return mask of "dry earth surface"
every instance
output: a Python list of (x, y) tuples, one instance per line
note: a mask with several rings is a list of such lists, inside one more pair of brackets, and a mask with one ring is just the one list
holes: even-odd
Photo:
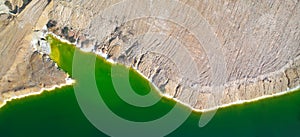
[[(4, 100), (21, 95), (39, 91), (43, 88), (48, 88), (54, 85), (65, 83), (65, 78), (68, 76), (62, 71), (57, 69), (54, 64), (47, 56), (39, 54), (38, 52), (35, 52), (31, 45), (32, 35), (35, 29), (43, 24), (47, 23), (47, 19), (39, 19), (43, 17), (42, 14), (48, 14), (47, 8), (49, 5), (48, 1), (44, 0), (32, 0), (28, 5), (24, 5), (24, 9), (19, 13), (13, 14), (5, 13), (0, 15), (0, 38), (1, 36), (0, 43), (0, 89), (0, 107)], [(20, 1), (13, 0), (12, 3), (15, 4), (20, 4), (19, 7), (22, 7), (23, 3)], [(42, 12), (47, 11), (44, 13)]]
[(78, 45), (82, 50), (96, 53), (103, 52), (107, 53), (108, 57), (118, 62), (135, 68), (147, 77), (164, 93), (178, 99), (196, 109), (205, 109), (242, 100), (247, 100), (284, 91), (300, 85), (300, 7), (299, 0), (250, 1), (238, 0), (206, 1), (180, 0), (55, 0), (50, 4), (51, 8), (47, 10), (47, 0), (36, 1), (32, 0), (18, 15), (1, 14), (1, 30), (0, 34), (2, 38), (0, 43), (1, 81), (0, 91), (2, 94), (11, 91), (17, 92), (27, 88), (39, 88), (43, 85), (49, 85), (64, 82), (65, 74), (55, 68), (52, 62), (33, 52), (30, 45), (30, 36), (40, 17), (44, 15), (43, 20), (51, 20), (48, 25), (50, 31)]

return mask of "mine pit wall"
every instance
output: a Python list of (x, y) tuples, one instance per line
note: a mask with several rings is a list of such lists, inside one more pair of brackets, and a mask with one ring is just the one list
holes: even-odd
[[(130, 54), (124, 55), (126, 53), (122, 47), (120, 43), (125, 43), (117, 37), (115, 41), (111, 43), (119, 43), (119, 45), (112, 46), (108, 43), (101, 45), (96, 45), (97, 42), (91, 43), (87, 42), (83, 42), (81, 48), (85, 49), (88, 48), (92, 51), (94, 49), (105, 49), (105, 52), (108, 53), (111, 58), (118, 62), (135, 68), (139, 71), (154, 83), (164, 93), (174, 97), (185, 103), (190, 104), (193, 108), (200, 109), (208, 109), (209, 103), (212, 96), (210, 87), (203, 84), (199, 87), (199, 93), (195, 93), (187, 88), (183, 89), (182, 82), (182, 78), (177, 69), (175, 63), (165, 58), (160, 55), (156, 55), (155, 53), (147, 52), (141, 55), (137, 54), (135, 56), (135, 52), (126, 50)], [(279, 70), (271, 73), (259, 76), (255, 78), (247, 78), (234, 81), (230, 81), (225, 84), (225, 91), (223, 92), (223, 96), (219, 100), (221, 104), (227, 104), (243, 100), (249, 100), (257, 98), (266, 95), (270, 95), (282, 92), (296, 87), (300, 85), (300, 61), (298, 56), (294, 61), (290, 61), (286, 66)], [(180, 92), (185, 90), (184, 94)], [(135, 49), (131, 47), (131, 51)], [(114, 49), (118, 46), (119, 49)], [(96, 41), (94, 40), (88, 40), (91, 41)]]
[[(53, 11), (49, 14), (53, 20), (57, 21), (57, 25), (53, 32), (65, 38), (77, 43), (80, 48), (85, 51), (98, 53), (101, 52), (107, 53), (109, 58), (113, 59), (118, 62), (135, 68), (145, 75), (159, 88), (165, 93), (176, 98), (185, 103), (197, 109), (205, 109), (242, 100), (249, 100), (266, 95), (270, 95), (288, 90), (299, 86), (299, 73), (300, 65), (299, 61), (300, 49), (300, 38), (299, 27), (300, 15), (299, 1), (276, 1), (259, 3), (248, 1), (225, 1), (217, 3), (213, 2), (199, 2), (193, 1), (183, 2), (195, 9), (206, 19), (221, 44), (223, 53), (225, 57), (227, 70), (224, 74), (227, 80), (224, 85), (225, 89), (221, 97), (214, 97), (212, 89), (212, 83), (210, 60), (202, 45), (190, 31), (185, 29), (181, 26), (172, 22), (155, 18), (145, 18), (124, 22), (118, 17), (109, 24), (105, 30), (97, 30), (105, 25), (105, 18), (98, 17), (102, 10), (119, 2), (120, 1), (108, 1), (98, 4), (91, 0), (81, 1), (73, 0), (72, 2), (64, 1), (57, 2), (54, 6)], [(144, 39), (143, 34), (150, 33), (163, 33), (162, 39), (157, 40), (163, 42), (174, 37), (180, 42), (174, 43), (160, 44), (160, 46), (181, 45), (190, 53), (191, 57), (196, 63), (199, 75), (193, 76), (183, 74), (181, 68), (176, 66), (176, 64), (182, 64), (183, 66), (189, 62), (175, 62), (164, 56), (151, 52), (146, 52), (142, 50), (141, 46), (150, 45)], [(60, 30), (68, 26), (68, 34)], [(182, 52), (175, 50), (175, 53), (185, 56)], [(212, 107), (211, 100), (216, 102)], [(196, 81), (190, 77), (197, 78)]]

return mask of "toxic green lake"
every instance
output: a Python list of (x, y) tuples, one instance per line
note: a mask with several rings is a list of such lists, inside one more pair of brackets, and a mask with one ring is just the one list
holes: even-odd
[[(72, 75), (72, 71), (73, 55), (76, 49), (74, 46), (61, 42), (51, 36), (47, 38), (51, 45), (52, 52), (50, 56), (58, 65), (61, 69), (70, 74), (72, 78), (76, 80), (75, 85), (65, 87), (48, 92), (47, 90), (41, 94), (18, 99), (8, 102), (5, 106), (0, 109), (0, 137), (98, 137), (107, 136), (91, 124), (82, 111), (78, 103), (74, 87), (86, 82), (84, 78), (80, 79)], [(167, 136), (201, 137), (300, 137), (300, 90), (277, 97), (269, 98), (254, 102), (237, 105), (219, 109), (211, 121), (205, 127), (199, 128), (198, 123), (202, 113), (196, 112), (192, 112), (182, 125)], [(93, 63), (95, 72), (96, 83), (100, 94), (103, 100), (110, 109), (118, 116), (131, 121), (141, 122), (145, 122), (157, 119), (167, 114), (177, 104), (174, 100), (163, 97), (159, 102), (149, 107), (138, 107), (130, 105), (120, 98), (115, 91), (112, 81), (111, 70), (112, 64), (99, 57), (96, 57), (96, 62), (91, 62), (87, 59), (97, 56), (91, 53), (77, 52), (82, 58), (82, 66), (83, 68)], [(151, 84), (134, 70), (121, 65), (119, 65), (120, 69), (129, 70), (129, 79), (131, 85), (135, 92), (141, 95), (147, 94), (150, 90)], [(180, 106), (183, 112), (190, 109), (182, 105)], [(115, 76), (119, 79), (124, 79), (128, 78), (121, 75)], [(154, 97), (160, 96), (158, 92)], [(90, 94), (87, 90), (85, 94)], [(84, 75), (85, 69), (82, 69)]]

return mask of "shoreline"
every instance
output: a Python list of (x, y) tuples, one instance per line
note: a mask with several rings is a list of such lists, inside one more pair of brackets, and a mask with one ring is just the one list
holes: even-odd
[[(265, 95), (251, 99), (247, 100), (241, 100), (233, 102), (227, 104), (223, 104), (215, 107), (204, 109), (198, 109), (194, 108), (189, 104), (183, 102), (178, 99), (171, 96), (167, 94), (165, 94), (161, 92), (157, 92), (161, 97), (165, 97), (165, 98), (173, 100), (177, 103), (179, 103), (186, 107), (188, 107), (191, 111), (203, 113), (217, 110), (221, 108), (225, 108), (236, 105), (241, 105), (243, 104), (255, 102), (270, 98), (281, 96), (286, 94), (295, 92), (300, 89), (300, 85), (294, 88), (285, 90), (278, 93), (273, 94), (269, 95)], [(67, 82), (59, 85), (55, 85), (49, 88), (41, 88), (40, 91), (36, 92), (31, 92), (27, 94), (12, 97), (8, 99), (5, 99), (1, 105), (0, 103), (0, 109), (7, 104), (7, 102), (11, 101), (15, 99), (19, 99), (30, 96), (42, 94), (45, 91), (52, 91), (58, 88), (61, 88), (65, 86), (73, 85), (76, 81), (72, 79), (67, 76), (66, 81)], [(47, 32), (42, 36), (46, 36), (49, 35), (49, 34), (58, 39), (62, 42), (72, 45), (76, 46), (75, 47), (80, 49), (80, 51), (88, 53), (92, 53), (99, 57), (103, 58), (108, 62), (112, 64), (120, 64), (111, 59), (106, 59), (107, 54), (101, 52), (97, 53), (90, 51), (92, 52), (87, 52), (82, 50), (78, 44), (69, 42), (69, 41), (62, 38), (51, 32)], [(151, 83), (154, 88), (158, 91), (159, 91), (158, 87), (153, 83), (147, 77), (134, 67), (126, 66), (128, 68), (132, 68), (141, 76)]]
[[(248, 103), (251, 103), (267, 99), (284, 95), (295, 92), (300, 89), (300, 85), (296, 87), (291, 89), (270, 95), (265, 95), (251, 99), (247, 100), (241, 100), (233, 102), (226, 104), (222, 104), (222, 105), (211, 108), (205, 109), (197, 109), (193, 108), (190, 104), (185, 103), (167, 94), (164, 94), (160, 92), (156, 92), (162, 97), (166, 97), (165, 98), (173, 100), (177, 103), (179, 103), (186, 107), (190, 109), (194, 112), (198, 112), (203, 113), (212, 111), (217, 110), (223, 108), (225, 108), (236, 105), (240, 105)], [(32, 92), (27, 94), (16, 96), (4, 100), (2, 104), (0, 105), (0, 109), (8, 103), (6, 102), (12, 101), (16, 99), (19, 99), (31, 96), (36, 95), (42, 94), (45, 91), (53, 91), (58, 88), (61, 88), (65, 86), (73, 85), (76, 81), (72, 79), (68, 76), (65, 78), (66, 82), (64, 83), (59, 85), (55, 85), (49, 88), (43, 88), (39, 90), (41, 91), (36, 92)], [(102, 53), (87, 52), (82, 50), (76, 43), (72, 43), (58, 36), (51, 32), (47, 32), (46, 34), (45, 32), (45, 36), (49, 34), (58, 39), (62, 42), (73, 45), (77, 48), (79, 48), (82, 52), (91, 53), (95, 54), (96, 56), (104, 58), (106, 61), (112, 64), (120, 64), (110, 59), (106, 59), (106, 54), (101, 52)], [(141, 76), (151, 83), (152, 86), (158, 91), (159, 91), (158, 87), (153, 83), (147, 77), (134, 67), (126, 66), (128, 68), (132, 68)]]
[[(160, 92), (159, 93), (160, 96), (165, 97), (172, 100), (176, 101), (176, 102), (181, 104), (190, 109), (194, 112), (203, 113), (213, 111), (217, 111), (219, 109), (227, 108), (232, 106), (241, 105), (249, 103), (253, 103), (265, 100), (265, 99), (269, 99), (282, 96), (287, 94), (297, 92), (299, 89), (300, 91), (300, 85), (296, 87), (291, 89), (286, 89), (288, 90), (284, 91), (270, 95), (265, 95), (251, 99), (247, 100), (241, 100), (233, 102), (227, 104), (223, 104), (215, 107), (204, 109), (197, 109), (193, 108), (190, 104), (185, 103), (181, 101), (176, 98), (174, 98), (171, 96), (167, 94), (164, 94)], [(156, 88), (157, 88), (151, 81), (150, 83)], [(141, 75), (148, 80), (142, 73)], [(137, 72), (140, 74), (140, 73), (138, 70)]]
[[(212, 111), (217, 110), (221, 108), (225, 108), (236, 105), (240, 105), (244, 104), (249, 103), (260, 101), (262, 100), (271, 98), (281, 96), (286, 94), (295, 92), (300, 89), (300, 85), (294, 88), (285, 90), (286, 91), (281, 91), (281, 92), (269, 95), (265, 95), (251, 99), (247, 100), (241, 100), (233, 102), (226, 104), (222, 104), (222, 105), (206, 109), (196, 109), (194, 108), (189, 104), (183, 102), (178, 99), (171, 96), (167, 94), (163, 94), (162, 92), (157, 92), (160, 96), (165, 97), (168, 99), (171, 99), (178, 103), (179, 103), (190, 109), (194, 112), (199, 112), (203, 113)], [(75, 46), (75, 47), (81, 49), (79, 50), (85, 52), (87, 51), (83, 51), (76, 43), (72, 43), (58, 36), (51, 32), (46, 33), (49, 34), (50, 34), (61, 41)], [(153, 83), (152, 83), (150, 79), (147, 78), (147, 77), (134, 67), (126, 66), (128, 68), (132, 68), (141, 76), (151, 83), (152, 86), (158, 91), (160, 91), (158, 87)], [(105, 58), (104, 59), (108, 62), (109, 62), (113, 64), (121, 64), (109, 59), (107, 59), (106, 56), (108, 56), (104, 53), (100, 52), (98, 54), (93, 52), (86, 52), (88, 53), (92, 53), (99, 57)], [(284, 68), (287, 67), (286, 65)], [(288, 63), (287, 65), (289, 65)]]
[(73, 85), (75, 82), (75, 80), (71, 79), (68, 75), (65, 79), (66, 82), (62, 84), (56, 85), (54, 85), (48, 88), (41, 88), (39, 91), (35, 92), (29, 92), (29, 93), (17, 96), (14, 96), (7, 99), (4, 99), (3, 103), (1, 104), (0, 105), (0, 109), (6, 105), (8, 101), (9, 102), (12, 101), (16, 99), (20, 99), (31, 96), (38, 95), (39, 95), (46, 91), (51, 92), (51, 91), (55, 91), (55, 89), (61, 88), (65, 86)]
[(249, 103), (253, 103), (267, 99), (278, 97), (291, 93), (298, 92), (296, 91), (300, 90), (300, 85), (296, 87), (291, 89), (286, 89), (288, 90), (284, 91), (270, 95), (265, 95), (258, 97), (248, 100), (241, 100), (233, 102), (226, 104), (225, 104), (215, 107), (207, 109), (196, 109), (192, 108), (193, 111), (198, 112), (207, 112), (223, 108), (231, 107), (232, 106), (245, 104)]
[[(215, 107), (204, 109), (197, 109), (193, 108), (190, 104), (185, 103), (167, 94), (164, 94), (160, 92), (156, 92), (162, 97), (166, 97), (165, 98), (173, 100), (177, 103), (179, 103), (195, 112), (205, 113), (206, 112), (217, 110), (221, 108), (225, 108), (236, 105), (241, 105), (243, 104), (255, 102), (270, 98), (281, 96), (286, 94), (295, 92), (300, 89), (300, 85), (297, 87), (283, 91), (270, 95), (265, 95), (251, 99), (247, 100), (241, 100), (233, 102), (227, 104), (223, 104)], [(15, 99), (19, 99), (30, 96), (34, 95), (38, 95), (44, 92), (45, 91), (51, 91), (56, 89), (57, 88), (61, 88), (65, 86), (72, 85), (76, 82), (68, 76), (66, 79), (66, 83), (61, 84), (59, 85), (55, 85), (49, 88), (43, 88), (39, 91), (37, 92), (33, 92), (26, 94), (18, 96), (15, 96), (4, 100), (0, 107), (1, 108), (6, 105), (6, 103)], [(103, 58), (108, 62), (112, 64), (120, 64), (111, 59), (107, 59), (106, 56), (108, 56), (104, 53), (100, 52), (99, 53), (89, 52), (83, 51), (77, 43), (72, 43), (51, 32), (47, 32), (43, 34), (45, 35), (44, 36), (50, 35), (49, 34), (58, 39), (62, 42), (72, 45), (76, 46), (75, 47), (80, 49), (80, 51), (88, 53), (92, 53), (99, 57)], [(152, 86), (158, 91), (159, 91), (158, 87), (153, 83), (147, 77), (134, 67), (126, 66), (128, 68), (132, 68), (141, 76), (151, 83)]]

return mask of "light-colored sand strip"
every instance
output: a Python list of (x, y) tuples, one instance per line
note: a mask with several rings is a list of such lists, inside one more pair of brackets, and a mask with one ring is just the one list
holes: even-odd
[(69, 76), (65, 79), (66, 81), (67, 82), (59, 85), (55, 85), (49, 88), (42, 88), (40, 91), (36, 92), (30, 92), (30, 93), (17, 96), (14, 96), (8, 99), (5, 99), (1, 105), (0, 103), (0, 108), (1, 108), (6, 105), (6, 103), (15, 99), (19, 99), (30, 96), (37, 95), (38, 95), (44, 92), (45, 91), (50, 91), (54, 90), (58, 88), (61, 88), (65, 86), (72, 85), (75, 83), (75, 80), (71, 79)]
[(248, 103), (259, 101), (266, 99), (280, 96), (300, 90), (300, 85), (296, 87), (291, 89), (287, 89), (287, 90), (282, 92), (270, 95), (266, 95), (258, 97), (253, 99), (247, 100), (241, 100), (234, 102), (226, 104), (216, 107), (208, 109), (198, 110), (200, 109), (193, 109), (194, 111), (199, 112), (206, 112), (214, 110), (221, 108), (224, 108), (229, 107), (235, 105), (239, 105), (243, 104)]
[[(296, 87), (291, 89), (288, 89), (285, 91), (280, 92), (275, 94), (269, 95), (265, 95), (255, 98), (248, 100), (241, 100), (234, 102), (226, 104), (225, 104), (215, 107), (207, 109), (196, 109), (194, 108), (190, 105), (179, 100), (178, 99), (171, 96), (167, 94), (163, 94), (162, 92), (158, 92), (158, 94), (169, 99), (171, 99), (179, 103), (180, 103), (189, 108), (195, 112), (207, 112), (219, 109), (220, 108), (224, 108), (236, 105), (241, 105), (247, 103), (255, 102), (270, 98), (281, 96), (290, 93), (295, 92), (299, 90), (300, 90), (300, 85)], [(154, 87), (155, 87), (157, 91), (159, 91), (159, 88), (155, 86), (155, 84), (150, 81), (146, 76), (139, 71), (134, 68), (141, 76), (151, 82)]]

